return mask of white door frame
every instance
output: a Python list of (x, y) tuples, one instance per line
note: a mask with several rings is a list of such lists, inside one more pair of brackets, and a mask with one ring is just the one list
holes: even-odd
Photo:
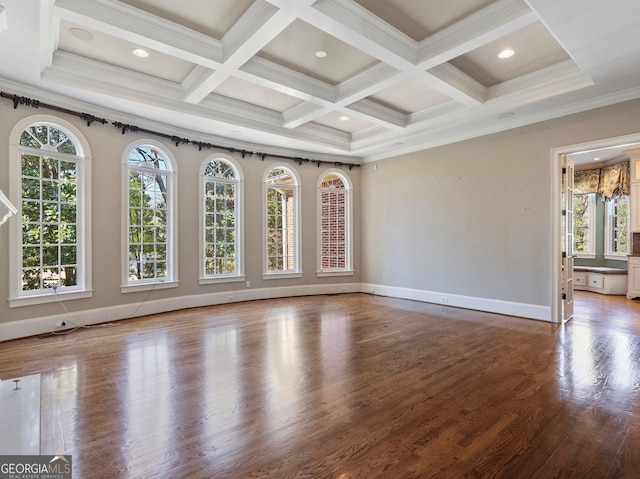
[(640, 132), (633, 134), (553, 148), (551, 152), (551, 209), (550, 213), (551, 223), (551, 269), (551, 322), (558, 323), (562, 322), (561, 268), (562, 264), (561, 251), (561, 222), (563, 218), (561, 214), (561, 195), (562, 155), (591, 150), (612, 147), (617, 147), (640, 142)]

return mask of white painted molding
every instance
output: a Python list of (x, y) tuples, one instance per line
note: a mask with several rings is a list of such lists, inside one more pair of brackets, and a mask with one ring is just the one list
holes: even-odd
[[(213, 143), (226, 147), (234, 148), (238, 150), (247, 149), (264, 152), (276, 155), (283, 155), (306, 158), (310, 156), (309, 150), (282, 147), (261, 143), (253, 143), (249, 141), (222, 137), (172, 125), (168, 125), (151, 119), (127, 114), (120, 111), (94, 105), (90, 103), (74, 99), (58, 94), (0, 78), (0, 90), (14, 94), (34, 98), (71, 110), (90, 112), (97, 117), (104, 117), (113, 121), (119, 121), (126, 124), (134, 124), (140, 127), (182, 137), (186, 137), (207, 143)], [(191, 105), (192, 111), (200, 111), (203, 118), (211, 118), (210, 110), (220, 108), (231, 110), (234, 100), (213, 94), (199, 105)], [(324, 153), (313, 154), (314, 159), (360, 164), (360, 157)], [(349, 144), (350, 134), (337, 131), (323, 125), (317, 125), (324, 135), (326, 130), (332, 130), (335, 137), (334, 141), (343, 147)], [(304, 125), (301, 134), (305, 139), (313, 135), (309, 132), (315, 130)], [(247, 110), (253, 115), (260, 115), (257, 111), (261, 107), (255, 107), (256, 110)], [(281, 123), (281, 115), (277, 115)]]
[[(359, 292), (391, 297), (425, 302), (447, 306), (488, 312), (544, 321), (551, 321), (551, 307), (498, 300), (457, 295), (446, 293), (364, 283), (337, 283), (324, 285), (305, 285), (285, 287), (246, 289), (161, 299), (153, 299), (153, 291), (146, 301), (68, 313), (60, 306), (59, 313), (35, 318), (0, 323), (0, 342), (15, 339), (48, 333), (52, 331), (57, 321), (67, 321), (79, 326), (87, 326), (176, 310), (255, 300), (330, 294), (353, 293)], [(50, 311), (54, 309), (56, 305), (51, 305)]]
[(522, 28), (538, 20), (537, 16), (522, 0), (497, 0), (480, 10), (444, 29), (428, 37), (419, 44), (418, 53), (418, 63), (421, 68), (427, 69), (457, 57)]
[(424, 302), (435, 304), (440, 304), (444, 306), (475, 310), (544, 321), (550, 321), (551, 315), (550, 307), (492, 299), (466, 296), (446, 293), (389, 286), (363, 283), (361, 292), (365, 293)]
[[(66, 313), (61, 304), (59, 308), (59, 313), (50, 315), (9, 322), (0, 323), (0, 342), (25, 337), (49, 333), (53, 330), (57, 321), (67, 321), (79, 326), (85, 326), (124, 320), (136, 317), (183, 309), (254, 300), (316, 295), (361, 292), (361, 283), (336, 284), (246, 289), (161, 299), (153, 299), (153, 290), (146, 301), (125, 304), (101, 308)], [(57, 305), (51, 304), (48, 311), (54, 311)]]
[(375, 118), (377, 123), (392, 130), (399, 130), (405, 128), (408, 122), (407, 115), (399, 111), (387, 107), (379, 103), (367, 99), (363, 99), (349, 105), (348, 110), (350, 110), (361, 114), (363, 119), (370, 121)]
[(72, 22), (82, 25), (86, 28), (92, 28), (134, 43), (213, 69), (219, 67), (223, 59), (223, 54), (221, 42), (206, 35), (191, 29), (123, 3), (109, 0), (55, 0), (54, 13), (58, 16)]
[(301, 18), (314, 25), (324, 25), (333, 36), (353, 45), (370, 55), (400, 70), (408, 68), (415, 65), (418, 44), (412, 39), (355, 2), (346, 2), (339, 0), (319, 0), (314, 3), (311, 9), (301, 12)]

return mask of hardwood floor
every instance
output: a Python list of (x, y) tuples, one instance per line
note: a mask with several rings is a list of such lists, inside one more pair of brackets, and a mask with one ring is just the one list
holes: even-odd
[[(111, 327), (82, 329), (65, 336), (26, 339), (0, 343), (0, 379), (40, 373), (42, 377), (42, 454), (72, 454), (75, 478), (433, 478), (640, 478), (640, 302), (577, 292), (576, 319), (562, 326), (524, 319), (362, 294), (352, 294), (257, 301), (189, 310), (126, 321)], [(615, 301), (615, 308), (606, 307), (605, 299)]]

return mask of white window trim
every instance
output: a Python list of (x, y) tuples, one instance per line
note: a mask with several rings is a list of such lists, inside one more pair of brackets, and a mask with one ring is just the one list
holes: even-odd
[[(92, 287), (91, 194), (92, 177), (91, 170), (92, 157), (89, 143), (78, 128), (63, 119), (50, 115), (33, 115), (25, 118), (16, 123), (11, 132), (9, 169), (10, 187), (10, 200), (17, 208), (17, 216), (10, 221), (9, 238), (9, 248), (11, 252), (9, 260), (10, 283), (9, 288), (9, 304), (10, 308), (92, 297), (93, 291)], [(21, 152), (32, 149), (19, 146), (20, 136), (25, 129), (36, 123), (45, 123), (65, 131), (73, 140), (80, 151), (73, 158), (78, 160), (78, 207), (79, 227), (77, 232), (78, 244), (78, 257), (77, 286), (55, 293), (51, 292), (32, 294), (26, 294), (20, 290), (16, 279), (20, 277), (22, 254), (17, 253), (21, 246), (22, 228), (21, 213), (22, 209), (21, 192)], [(32, 150), (38, 154), (42, 154), (42, 150)], [(64, 156), (62, 153), (54, 156)]]
[[(177, 233), (178, 215), (177, 191), (178, 181), (178, 172), (176, 160), (169, 148), (157, 141), (148, 139), (141, 139), (129, 144), (123, 152), (121, 164), (122, 172), (121, 177), (121, 223), (122, 227), (121, 244), (121, 292), (126, 293), (158, 289), (175, 288), (179, 286), (178, 275), (178, 237)], [(159, 150), (164, 154), (170, 168), (166, 170), (168, 178), (168, 184), (170, 188), (169, 201), (167, 205), (167, 236), (168, 240), (167, 257), (167, 278), (141, 280), (133, 282), (129, 282), (128, 253), (129, 249), (128, 240), (128, 232), (129, 204), (128, 200), (129, 188), (129, 166), (128, 162), (129, 154), (135, 147), (149, 145)]]
[[(605, 259), (623, 261), (627, 261), (629, 252), (617, 253), (612, 251), (612, 227), (613, 201), (605, 201), (605, 212), (604, 257)], [(630, 227), (627, 233), (627, 245), (630, 245)], [(627, 204), (629, 209), (629, 197), (626, 197)]]
[[(316, 277), (345, 276), (351, 276), (355, 274), (352, 261), (353, 255), (353, 189), (351, 180), (342, 170), (335, 168), (331, 168), (322, 172), (318, 178), (316, 206), (317, 216), (316, 240), (317, 248), (317, 266)], [(340, 190), (345, 192), (347, 196), (346, 214), (347, 224), (347, 236), (346, 267), (338, 269), (322, 269), (322, 238), (321, 234), (322, 228), (322, 207), (321, 194), (324, 189), (321, 187), (322, 181), (328, 174), (334, 174), (340, 177), (345, 184), (345, 190)]]
[[(301, 265), (302, 252), (301, 243), (302, 228), (301, 219), (301, 183), (298, 173), (289, 165), (281, 163), (275, 163), (270, 165), (264, 172), (262, 182), (262, 225), (263, 239), (262, 243), (263, 247), (263, 270), (262, 279), (269, 279), (299, 278), (303, 276)], [(295, 237), (294, 241), (295, 251), (294, 263), (296, 267), (292, 270), (280, 271), (268, 271), (267, 225), (267, 180), (269, 173), (273, 170), (279, 168), (287, 170), (291, 175), (294, 180), (294, 185), (286, 185), (286, 188), (294, 188), (294, 218), (295, 224), (294, 233)]]
[(581, 259), (595, 259), (597, 255), (596, 254), (596, 211), (597, 207), (596, 202), (596, 193), (587, 194), (589, 206), (588, 208), (589, 216), (589, 223), (590, 227), (588, 230), (588, 234), (590, 249), (586, 252), (575, 252), (575, 257)]
[[(244, 256), (244, 173), (241, 167), (233, 157), (227, 154), (221, 153), (214, 153), (206, 158), (202, 163), (199, 174), (199, 285), (238, 282), (245, 281)], [(205, 229), (204, 220), (205, 208), (204, 187), (208, 177), (204, 176), (204, 171), (211, 161), (222, 159), (232, 164), (236, 171), (238, 178), (234, 183), (237, 186), (236, 191), (236, 273), (231, 274), (211, 275), (205, 275)]]

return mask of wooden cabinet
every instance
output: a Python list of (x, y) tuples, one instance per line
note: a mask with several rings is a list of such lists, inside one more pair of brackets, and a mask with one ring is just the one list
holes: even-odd
[[(640, 232), (640, 149), (635, 149), (631, 150), (624, 150), (630, 156), (630, 190), (629, 203), (630, 227), (632, 232)], [(640, 252), (633, 252), (637, 254), (640, 253)]]
[(628, 285), (627, 298), (632, 299), (640, 296), (640, 256), (630, 256), (628, 259)]
[(640, 232), (640, 182), (636, 183), (631, 183), (630, 188), (630, 201), (629, 203), (630, 207), (629, 211), (630, 217), (630, 226), (632, 232)]
[(576, 290), (585, 290), (602, 294), (623, 295), (628, 291), (627, 270), (617, 268), (576, 266), (574, 269), (573, 283)]

